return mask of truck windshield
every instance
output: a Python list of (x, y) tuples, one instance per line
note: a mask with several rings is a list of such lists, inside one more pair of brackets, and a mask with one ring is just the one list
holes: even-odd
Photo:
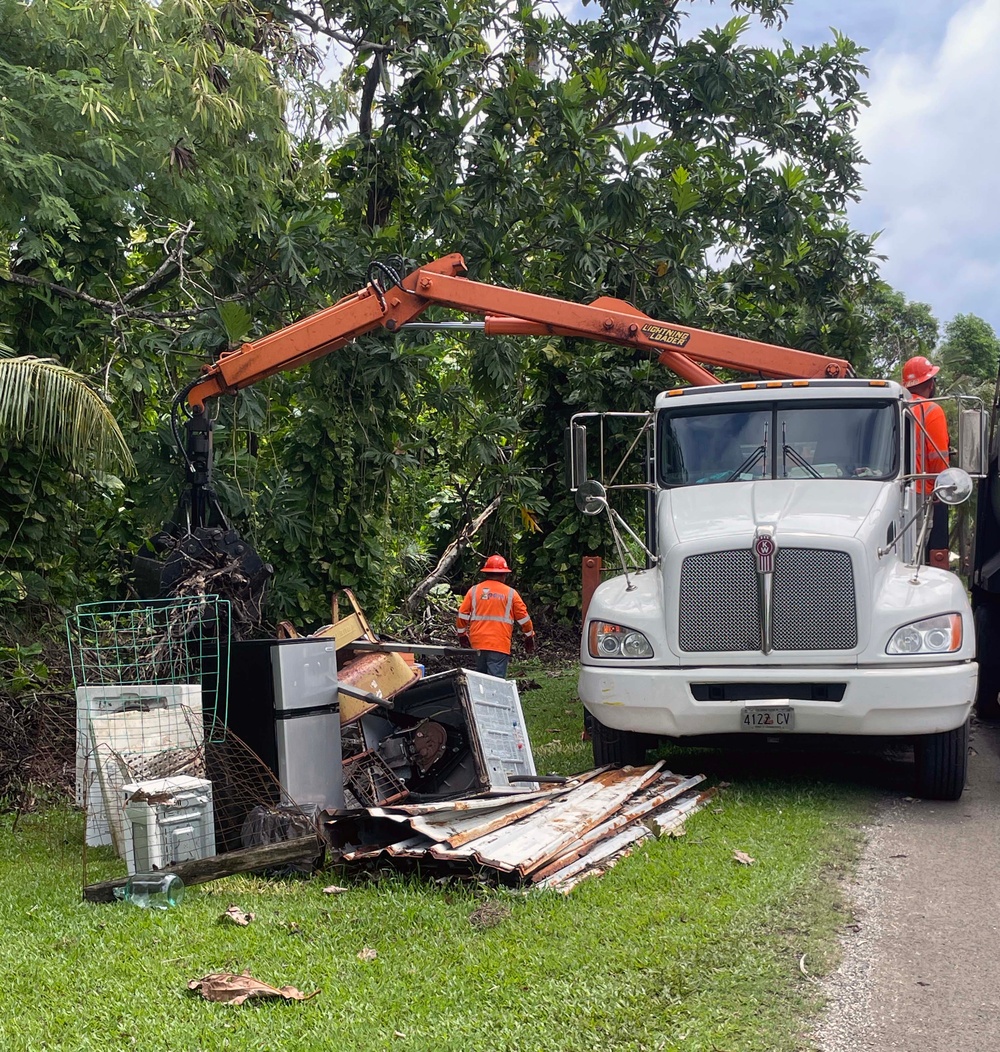
[(729, 406), (672, 408), (660, 412), (658, 442), (660, 483), (669, 487), (763, 479), (887, 479), (896, 475), (899, 451), (898, 410), (895, 402), (836, 402), (757, 404), (752, 408)]

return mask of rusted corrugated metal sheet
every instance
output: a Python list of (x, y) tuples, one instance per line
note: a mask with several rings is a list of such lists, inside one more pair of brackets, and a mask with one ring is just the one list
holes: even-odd
[(568, 892), (582, 880), (596, 872), (604, 872), (642, 840), (678, 828), (688, 816), (698, 810), (716, 794), (713, 788), (701, 793), (688, 793), (686, 797), (660, 813), (659, 832), (655, 834), (648, 823), (634, 823), (615, 835), (592, 843), (589, 850), (573, 861), (564, 860), (567, 864), (551, 870), (536, 883), (539, 888), (552, 888)]
[(402, 804), (334, 815), (327, 825), (350, 822), (349, 836), (374, 838), (371, 844), (348, 843), (334, 856), (346, 864), (369, 864), (374, 860), (397, 862), (425, 860), (443, 871), (466, 875), (492, 872), (507, 880), (528, 881), (539, 887), (567, 890), (592, 873), (604, 871), (638, 842), (675, 826), (703, 805), (715, 790), (697, 793), (693, 788), (704, 780), (703, 774), (689, 777), (662, 770), (662, 762), (651, 767), (594, 770), (558, 787), (514, 795)]
[(434, 842), (443, 842), (450, 848), (456, 848), (474, 840), (480, 839), (501, 828), (507, 827), (549, 806), (549, 799), (537, 799), (526, 803), (520, 802), (485, 811), (466, 813), (462, 818), (446, 820), (440, 815), (434, 820), (424, 817), (414, 817), (410, 823), (412, 828), (423, 833)]
[[(644, 786), (662, 765), (662, 761), (652, 769), (639, 768), (606, 771), (591, 781), (552, 801), (542, 811), (454, 850), (461, 852), (469, 851), (480, 864), (505, 872), (515, 871), (524, 876), (606, 819), (632, 795)], [(440, 859), (449, 857), (446, 849), (436, 847), (431, 849), (432, 856)]]
[(583, 856), (596, 844), (635, 823), (701, 782), (704, 778), (700, 775), (684, 779), (668, 777), (631, 800), (605, 821), (580, 838), (570, 851), (560, 855), (546, 865), (535, 869), (532, 874), (532, 881), (538, 881)]

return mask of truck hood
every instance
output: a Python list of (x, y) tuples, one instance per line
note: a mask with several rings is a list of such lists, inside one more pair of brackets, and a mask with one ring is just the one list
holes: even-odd
[(678, 543), (737, 536), (745, 538), (752, 535), (758, 526), (774, 525), (777, 534), (815, 535), (831, 538), (855, 537), (876, 506), (883, 504), (895, 484), (866, 480), (815, 480), (809, 479), (742, 482), (676, 488), (667, 492), (667, 513)]

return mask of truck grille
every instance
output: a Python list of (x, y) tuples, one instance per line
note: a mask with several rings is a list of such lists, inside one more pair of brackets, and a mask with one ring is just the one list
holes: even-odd
[[(851, 559), (847, 552), (800, 548), (779, 548), (775, 558), (772, 599), (773, 627), (772, 650), (850, 650), (857, 645), (856, 603)], [(685, 557), (681, 568), (679, 634), (681, 649), (688, 652), (760, 651), (760, 625), (756, 571), (753, 554), (748, 548)]]
[(682, 563), (680, 594), (680, 648), (685, 651), (743, 651), (760, 649), (760, 626), (757, 595), (757, 580), (753, 555), (748, 548), (689, 556)]

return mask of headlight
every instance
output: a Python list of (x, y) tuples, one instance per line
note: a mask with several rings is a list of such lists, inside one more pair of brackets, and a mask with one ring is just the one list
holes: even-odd
[(939, 653), (951, 653), (960, 649), (962, 645), (963, 635), (961, 614), (953, 613), (925, 619), (899, 628), (891, 636), (886, 649), (887, 654), (900, 655)]
[(648, 658), (653, 656), (653, 649), (644, 635), (639, 631), (615, 624), (599, 621), (591, 621), (589, 628), (589, 652), (592, 657), (605, 658)]

